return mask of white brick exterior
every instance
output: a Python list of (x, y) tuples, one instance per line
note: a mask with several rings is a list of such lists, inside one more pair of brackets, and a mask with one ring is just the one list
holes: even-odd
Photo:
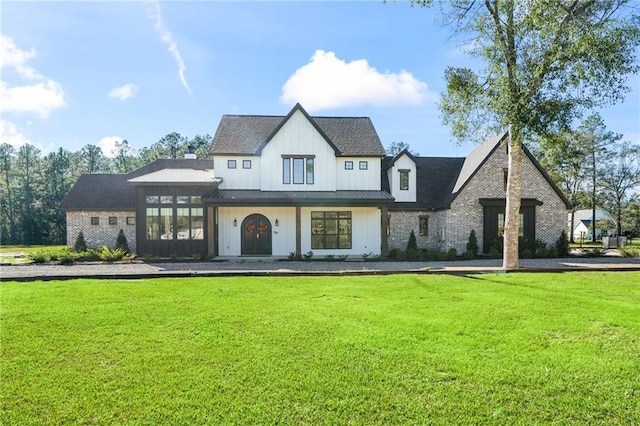
[[(479, 203), (479, 198), (505, 198), (504, 181), (504, 171), (508, 166), (508, 159), (506, 149), (500, 145), (464, 187), (452, 203), (450, 209), (438, 212), (391, 211), (390, 218), (389, 248), (406, 249), (410, 231), (414, 230), (419, 248), (433, 248), (443, 251), (454, 247), (460, 255), (465, 251), (471, 229), (475, 229), (479, 247), (482, 252), (483, 224), (483, 206)], [(522, 198), (536, 199), (544, 203), (536, 208), (536, 239), (545, 242), (548, 247), (555, 245), (562, 231), (566, 229), (566, 219), (568, 211), (563, 201), (528, 157), (524, 155), (522, 173)], [(419, 217), (423, 215), (429, 216), (429, 236), (423, 237), (418, 235)]]
[[(128, 245), (132, 253), (136, 253), (136, 237), (135, 211), (67, 211), (66, 215), (67, 225), (67, 245), (72, 249), (81, 230), (88, 248), (96, 248), (105, 245), (111, 248), (115, 248), (118, 233), (121, 228), (127, 240)], [(91, 225), (91, 217), (99, 217), (99, 225)], [(113, 225), (109, 224), (109, 217), (116, 217), (117, 224)], [(134, 217), (134, 225), (127, 225), (127, 217)]]

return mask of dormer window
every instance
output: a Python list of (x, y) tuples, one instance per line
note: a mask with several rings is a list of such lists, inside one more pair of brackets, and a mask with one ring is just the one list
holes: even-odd
[(399, 181), (400, 185), (400, 190), (409, 190), (409, 174), (410, 170), (406, 169), (403, 169), (399, 170), (400, 177)]
[(283, 156), (283, 184), (314, 184), (314, 156)]

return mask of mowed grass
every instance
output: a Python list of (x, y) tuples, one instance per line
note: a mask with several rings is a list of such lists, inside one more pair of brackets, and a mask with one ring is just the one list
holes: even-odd
[(482, 423), (511, 424), (640, 424), (640, 273), (610, 273), (512, 274), (467, 276), (407, 275), (343, 277), (245, 277), (137, 280), (87, 280), (0, 284), (1, 316), (0, 424), (85, 424), (461, 424)]

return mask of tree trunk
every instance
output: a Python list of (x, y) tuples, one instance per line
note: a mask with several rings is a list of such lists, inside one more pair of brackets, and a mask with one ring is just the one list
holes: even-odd
[(518, 244), (519, 232), (519, 219), (521, 200), (521, 186), (522, 188), (521, 176), (523, 152), (522, 146), (521, 135), (519, 131), (510, 131), (510, 135), (508, 143), (508, 172), (504, 232), (503, 236), (504, 242), (503, 265), (503, 270), (514, 270), (518, 268), (519, 264)]

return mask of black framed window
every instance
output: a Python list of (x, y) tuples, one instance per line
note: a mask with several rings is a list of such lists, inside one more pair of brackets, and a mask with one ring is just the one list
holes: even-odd
[(243, 160), (242, 165), (243, 165), (243, 169), (252, 169), (251, 160)]
[(345, 170), (353, 170), (353, 161), (345, 161), (344, 166)]
[(114, 216), (110, 216), (108, 219), (109, 225), (117, 225), (118, 223), (118, 218)]
[(428, 217), (424, 216), (425, 217), (419, 217), (419, 235), (422, 236), (428, 236)]
[(135, 225), (135, 216), (130, 216), (126, 217), (126, 224), (129, 225)]
[(359, 169), (362, 170), (368, 170), (368, 161), (359, 161)]
[(399, 175), (400, 181), (399, 179), (400, 186), (400, 190), (409, 190), (409, 170), (399, 170)]
[(309, 185), (314, 184), (315, 176), (314, 157), (283, 157), (283, 184), (307, 184)]
[(311, 245), (312, 249), (352, 249), (352, 213), (349, 211), (316, 211), (311, 213)]
[[(147, 240), (200, 240), (204, 239), (204, 211), (200, 196), (182, 195), (173, 196), (157, 195), (146, 196), (145, 224)], [(127, 224), (129, 224), (129, 218), (127, 218)]]
[(99, 217), (91, 217), (90, 220), (91, 225), (99, 225)]
[(228, 169), (236, 169), (237, 165), (236, 160), (229, 160), (228, 159), (227, 164)]

